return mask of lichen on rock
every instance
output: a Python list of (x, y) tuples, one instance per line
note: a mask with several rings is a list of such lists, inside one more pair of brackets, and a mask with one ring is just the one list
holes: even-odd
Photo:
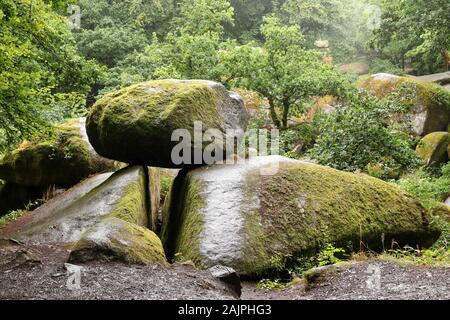
[(94, 184), (94, 188), (89, 187), (84, 194), (73, 199), (67, 199), (62, 194), (61, 201), (57, 198), (37, 209), (33, 215), (33, 220), (23, 227), (14, 237), (24, 242), (30, 242), (44, 244), (70, 244), (78, 241), (84, 232), (106, 218), (110, 217), (123, 219), (125, 221), (144, 227), (149, 227), (147, 183), (146, 179), (146, 169), (140, 165), (123, 169), (111, 175), (106, 176)]

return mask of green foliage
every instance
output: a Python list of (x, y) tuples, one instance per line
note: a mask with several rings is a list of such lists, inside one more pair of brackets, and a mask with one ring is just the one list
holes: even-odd
[(380, 256), (380, 259), (385, 260), (397, 262), (404, 265), (420, 265), (427, 266), (446, 267), (450, 266), (450, 249), (441, 247), (434, 249), (427, 249), (421, 250), (410, 247), (403, 248), (405, 249), (390, 250)]
[[(227, 49), (221, 52), (224, 63), (225, 78), (227, 83), (235, 87), (241, 87), (257, 92), (269, 100), (271, 117), (275, 125), (280, 128), (287, 128), (288, 117), (290, 108), (299, 104), (310, 97), (316, 95), (341, 95), (345, 80), (337, 75), (331, 67), (323, 63), (320, 56), (317, 52), (306, 49), (304, 45), (304, 38), (298, 26), (284, 26), (276, 17), (265, 18), (261, 31), (265, 41), (262, 47), (255, 47), (255, 43), (242, 46), (229, 45)], [(282, 110), (282, 116), (278, 114), (277, 110)]]
[(346, 1), (338, 0), (289, 0), (285, 1), (277, 1), (280, 3), (275, 11), (276, 15), (280, 17), (284, 23), (299, 26), (306, 39), (308, 47), (312, 48), (317, 40), (328, 40), (331, 54), (336, 61), (340, 63), (354, 62), (359, 56), (367, 54), (367, 50), (365, 50), (365, 44), (370, 34), (367, 22), (372, 15), (371, 8), (369, 1), (361, 0), (350, 0)]
[[(0, 153), (40, 129), (48, 123), (46, 116), (48, 110), (53, 108), (59, 99), (54, 93), (86, 95), (90, 91), (91, 85), (101, 76), (101, 70), (95, 63), (77, 55), (66, 19), (57, 14), (47, 1), (39, 0), (5, 0), (0, 3), (0, 68), (0, 136), (6, 137), (0, 147)], [(66, 2), (61, 1), (51, 3), (58, 8)]]
[(314, 142), (317, 137), (317, 131), (314, 123), (302, 123), (302, 124), (283, 130), (280, 134), (280, 142), (281, 152), (286, 156), (292, 158), (299, 158), (302, 154), (313, 146)]
[(167, 175), (162, 175), (160, 179), (160, 203), (163, 203), (166, 199), (167, 195), (168, 195), (172, 185), (174, 178), (174, 177)]
[(30, 210), (36, 208), (43, 203), (43, 199), (39, 199), (29, 203), (26, 205), (25, 209), (21, 210), (14, 210), (7, 213), (7, 214), (0, 217), (0, 227), (5, 225), (10, 222), (16, 220)]
[(386, 59), (379, 59), (379, 58), (372, 61), (371, 61), (369, 73), (371, 74), (384, 73), (392, 74), (401, 76), (405, 74), (404, 70)]
[(450, 39), (448, 35), (450, 32), (450, 24), (448, 23), (450, 8), (450, 2), (443, 0), (382, 0), (381, 3), (383, 10), (383, 14), (380, 29), (376, 30), (370, 42), (371, 47), (377, 50), (378, 54), (388, 57), (400, 67), (404, 67), (406, 60), (411, 60), (413, 66), (417, 73), (421, 74), (428, 73), (434, 73), (447, 70), (448, 51), (450, 47)]
[(438, 203), (445, 201), (450, 195), (450, 163), (449, 163), (441, 167), (439, 174), (437, 176), (432, 174), (424, 169), (420, 169), (404, 176), (397, 182), (398, 186), (407, 192), (411, 194), (421, 201), (425, 208), (433, 208)]
[(284, 289), (287, 287), (287, 284), (282, 282), (282, 280), (278, 279), (274, 280), (268, 279), (263, 279), (259, 281), (257, 285), (257, 288), (262, 289), (267, 291), (271, 291), (275, 290)]
[(392, 127), (386, 126), (386, 121), (394, 114), (403, 113), (408, 110), (408, 106), (395, 99), (397, 93), (380, 100), (366, 93), (362, 92), (355, 95), (349, 102), (348, 106), (339, 108), (335, 114), (323, 116), (320, 122), (321, 133), (316, 145), (311, 151), (311, 156), (321, 164), (330, 166), (337, 169), (348, 171), (363, 171), (371, 164), (379, 164), (394, 169), (400, 166), (405, 168), (418, 166), (420, 162), (413, 149), (413, 142), (407, 135)]
[(342, 261), (342, 260), (336, 257), (345, 253), (345, 250), (341, 248), (335, 248), (332, 244), (328, 244), (319, 254), (317, 258), (317, 259), (319, 266), (323, 266), (335, 264)]
[(263, 22), (263, 17), (270, 14), (273, 10), (273, 0), (229, 0), (230, 3), (234, 9), (234, 26), (227, 25), (225, 28), (227, 36), (237, 39), (243, 43), (249, 42), (256, 39), (261, 40), (260, 27)]

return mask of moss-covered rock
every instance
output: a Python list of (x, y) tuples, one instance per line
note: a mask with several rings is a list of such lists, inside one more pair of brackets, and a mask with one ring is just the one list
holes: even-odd
[(394, 239), (399, 245), (424, 246), (431, 245), (439, 236), (440, 230), (429, 225), (426, 210), (413, 198), (396, 187), (370, 176), (347, 173), (321, 166), (274, 156), (250, 159), (248, 163), (234, 166), (218, 165), (180, 173), (174, 183), (164, 218), (162, 238), (168, 256), (193, 261), (196, 265), (206, 267), (217, 265), (230, 266), (242, 274), (253, 275), (268, 272), (279, 265), (276, 261), (284, 261), (286, 257), (309, 255), (321, 250), (326, 244), (331, 243), (338, 247), (352, 248), (359, 251), (361, 241), (368, 248), (375, 250), (390, 246)]
[(52, 132), (45, 135), (36, 136), (32, 141), (25, 141), (13, 151), (0, 159), (0, 178), (9, 182), (29, 187), (46, 187), (51, 185), (55, 185), (63, 187), (70, 187), (88, 176), (95, 173), (115, 170), (115, 162), (101, 157), (92, 149), (85, 133), (84, 119), (75, 119), (56, 127)]
[(448, 147), (450, 144), (450, 133), (444, 132), (434, 132), (424, 137), (419, 143), (416, 149), (416, 154), (420, 157), (425, 161), (427, 165), (439, 164), (448, 161), (449, 157), (448, 151)]
[[(413, 78), (397, 76), (383, 73), (361, 78), (357, 83), (357, 86), (367, 90), (379, 98), (383, 98), (394, 93), (398, 94), (398, 102), (409, 107), (409, 111), (406, 116), (399, 117), (398, 115), (392, 115), (391, 122), (404, 121), (412, 121), (412, 133), (420, 136), (424, 136), (430, 133), (438, 131), (445, 131), (450, 121), (450, 92), (437, 84), (418, 80)], [(413, 95), (406, 96), (403, 94), (407, 91)]]
[[(150, 227), (149, 193), (147, 168), (140, 166), (126, 168), (117, 172), (110, 176), (109, 173), (95, 181), (95, 177), (86, 185), (82, 184), (66, 192), (68, 195), (63, 194), (40, 207), (32, 215), (32, 221), (23, 226), (22, 230), (13, 237), (24, 242), (31, 242), (47, 244), (69, 244), (78, 241), (85, 231), (107, 217), (111, 217), (144, 227)], [(81, 189), (78, 193), (77, 188)]]
[[(191, 148), (194, 149), (194, 122), (202, 122), (203, 132), (209, 129), (216, 129), (224, 133), (227, 129), (238, 130), (245, 130), (248, 119), (248, 113), (240, 96), (230, 93), (220, 84), (208, 81), (192, 80), (188, 81), (176, 80), (158, 80), (134, 85), (104, 96), (93, 107), (87, 119), (87, 130), (91, 143), (100, 155), (127, 163), (148, 165), (158, 167), (179, 168), (184, 166), (173, 163), (171, 157), (172, 149), (180, 142), (172, 141), (172, 133), (179, 128), (188, 130), (192, 138)], [(202, 149), (210, 143), (205, 142)]]
[(166, 259), (161, 241), (156, 234), (147, 229), (117, 218), (107, 218), (85, 232), (79, 241), (73, 247), (68, 261), (77, 263), (95, 260), (117, 260), (134, 264), (143, 264), (166, 263)]

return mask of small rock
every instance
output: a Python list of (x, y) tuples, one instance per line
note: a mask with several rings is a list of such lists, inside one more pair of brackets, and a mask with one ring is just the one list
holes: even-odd
[(209, 271), (213, 277), (225, 283), (230, 290), (239, 298), (240, 297), (242, 292), (242, 288), (239, 274), (233, 269), (225, 266), (218, 265), (209, 269)]

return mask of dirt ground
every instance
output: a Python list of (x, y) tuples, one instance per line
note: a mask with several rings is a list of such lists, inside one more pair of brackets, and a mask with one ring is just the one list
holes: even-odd
[(283, 290), (273, 290), (269, 292), (255, 288), (254, 284), (245, 284), (243, 299), (263, 299), (276, 300), (280, 299), (305, 300), (446, 300), (450, 299), (450, 268), (437, 268), (417, 266), (401, 266), (396, 263), (376, 260), (370, 260), (362, 262), (357, 262), (339, 267), (331, 272), (327, 272), (323, 280), (318, 282), (308, 289), (304, 282), (298, 284)]
[[(214, 278), (206, 271), (200, 271), (189, 265), (178, 264), (171, 266), (156, 265), (152, 266), (132, 266), (114, 262), (98, 262), (82, 265), (80, 281), (80, 289), (68, 289), (67, 284), (70, 275), (64, 267), (69, 251), (65, 248), (39, 247), (30, 247), (4, 240), (0, 244), (0, 299), (36, 299), (40, 300), (67, 299), (107, 300), (112, 299), (139, 300), (227, 300), (234, 299), (224, 284)], [(275, 290), (267, 291), (257, 288), (255, 282), (243, 282), (243, 293), (241, 299), (246, 300), (319, 300), (336, 299), (340, 300), (389, 299), (450, 299), (450, 268), (435, 268), (412, 266), (401, 266), (391, 262), (371, 260), (338, 267), (326, 272), (322, 280), (309, 287), (302, 281), (283, 290)]]

